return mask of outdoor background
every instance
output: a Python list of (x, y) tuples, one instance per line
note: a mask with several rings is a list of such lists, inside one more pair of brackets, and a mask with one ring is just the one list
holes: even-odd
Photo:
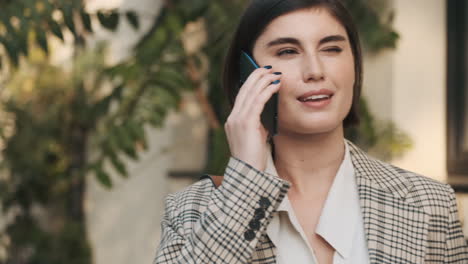
[[(223, 128), (224, 122), (229, 113), (226, 98), (220, 86), (221, 63), (229, 40), (246, 0), (0, 0), (0, 228), (0, 263), (97, 264), (151, 263), (160, 237), (160, 226), (164, 197), (194, 182), (203, 173), (222, 174), (229, 155)], [(403, 168), (448, 183), (447, 154), (447, 101), (447, 2), (443, 0), (346, 0), (359, 28), (364, 48), (364, 81), (361, 114), (364, 120), (359, 128), (346, 131), (346, 136), (374, 156)], [(458, 192), (461, 221), (468, 219), (468, 196)], [(468, 225), (463, 226), (468, 238)]]

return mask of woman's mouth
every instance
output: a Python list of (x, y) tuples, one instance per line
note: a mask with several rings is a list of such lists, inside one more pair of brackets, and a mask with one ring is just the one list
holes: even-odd
[(303, 104), (301, 105), (303, 105), (307, 107), (318, 108), (322, 108), (326, 106), (331, 103), (332, 98), (334, 94), (330, 91), (325, 89), (321, 89), (323, 90), (315, 91), (307, 93), (297, 99)]

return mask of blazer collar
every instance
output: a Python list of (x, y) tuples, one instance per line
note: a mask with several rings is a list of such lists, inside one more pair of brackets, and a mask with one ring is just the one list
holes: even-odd
[(407, 195), (413, 187), (413, 183), (402, 175), (391, 165), (370, 157), (365, 152), (348, 140), (345, 140), (349, 146), (353, 165), (355, 170), (357, 180), (358, 184), (364, 182), (362, 178), (369, 180), (373, 183), (374, 186), (378, 186), (383, 191), (391, 193), (403, 200), (405, 200)]
[(366, 236), (369, 256), (371, 264), (386, 263), (423, 263), (427, 245), (427, 241), (429, 216), (419, 204), (415, 202), (417, 198), (415, 192), (410, 192), (415, 185), (394, 167), (370, 157), (352, 143), (347, 141), (350, 147), (351, 157), (354, 168)]

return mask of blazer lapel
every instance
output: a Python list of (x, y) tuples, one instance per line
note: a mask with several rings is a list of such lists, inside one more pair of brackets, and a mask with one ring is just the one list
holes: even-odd
[(364, 224), (367, 241), (370, 263), (423, 263), (427, 241), (429, 215), (412, 200), (411, 191), (413, 184), (390, 165), (371, 158), (351, 142), (347, 141), (350, 147), (351, 157), (355, 172)]

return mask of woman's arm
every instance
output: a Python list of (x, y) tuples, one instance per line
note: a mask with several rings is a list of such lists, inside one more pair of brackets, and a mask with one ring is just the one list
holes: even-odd
[[(166, 200), (166, 207), (162, 225), (162, 238), (153, 264), (175, 263), (248, 263), (258, 240), (268, 224), (271, 216), (288, 191), (290, 184), (278, 177), (259, 171), (241, 160), (231, 157), (225, 172), (222, 185), (212, 192), (207, 208), (202, 212), (197, 210), (199, 206), (198, 201), (203, 198), (201, 193), (195, 193), (183, 198), (190, 199), (191, 207), (181, 207), (183, 200), (176, 201), (174, 195), (170, 195)], [(190, 225), (194, 228), (185, 228)]]
[(269, 154), (267, 144), (268, 132), (261, 123), (261, 113), (266, 103), (272, 95), (279, 91), (281, 75), (273, 72), (272, 67), (268, 66), (254, 70), (239, 90), (232, 110), (224, 126), (232, 156), (226, 169), (223, 182), (219, 188), (213, 191), (206, 206), (206, 192), (194, 190), (189, 193), (182, 193), (182, 199), (178, 199), (174, 196), (168, 198), (166, 204), (166, 211), (162, 225), (163, 231), (162, 239), (154, 263), (247, 263), (251, 257), (261, 233), (265, 230), (271, 215), (285, 195), (290, 185), (286, 182), (277, 177), (264, 173), (267, 158)]

